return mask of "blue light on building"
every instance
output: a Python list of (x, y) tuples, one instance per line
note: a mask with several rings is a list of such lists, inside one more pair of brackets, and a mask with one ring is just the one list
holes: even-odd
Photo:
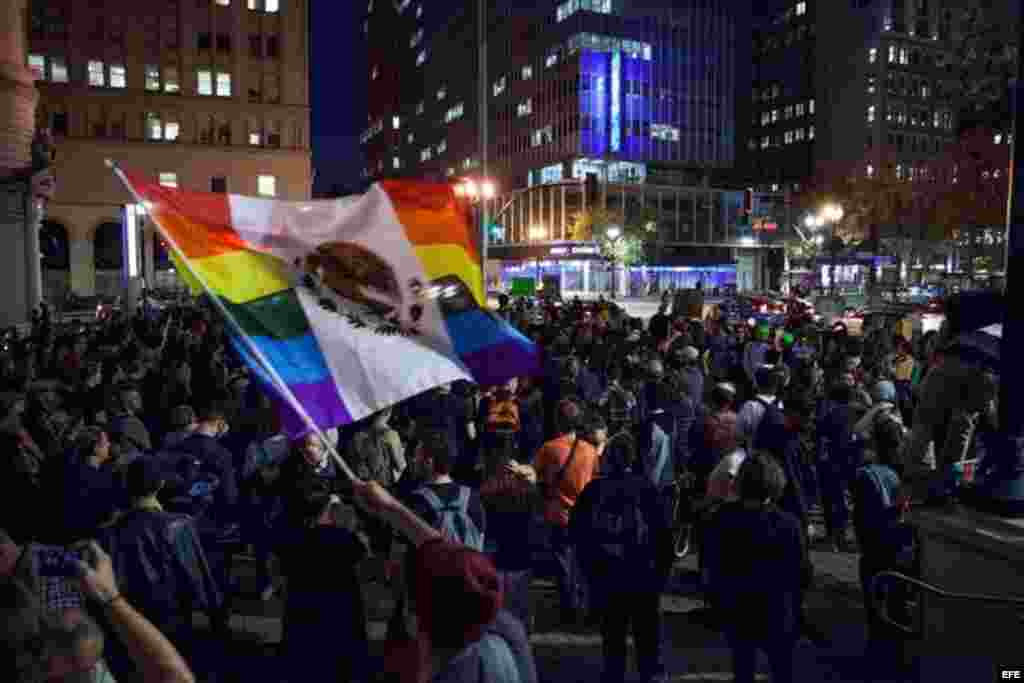
[(621, 74), (622, 65), (620, 52), (616, 50), (612, 53), (611, 64), (611, 91), (610, 95), (611, 141), (610, 147), (613, 152), (619, 152), (621, 145)]

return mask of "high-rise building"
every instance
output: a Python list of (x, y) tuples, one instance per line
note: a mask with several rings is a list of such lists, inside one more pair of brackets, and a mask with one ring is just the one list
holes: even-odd
[(897, 177), (912, 180), (955, 139), (959, 112), (964, 109), (963, 54), (979, 30), (1003, 32), (1002, 41), (989, 36), (984, 44), (1012, 50), (1018, 10), (1016, 1), (934, 0), (787, 0), (755, 30), (750, 134), (746, 140), (749, 174), (768, 190), (797, 189), (818, 173), (847, 172), (856, 167), (869, 176), (886, 163), (894, 164)]
[[(40, 93), (38, 119), (56, 139), (58, 188), (43, 229), (45, 287), (52, 299), (68, 289), (82, 295), (118, 292), (122, 277), (122, 209), (131, 199), (103, 162), (108, 158), (184, 190), (225, 192), (299, 200), (310, 197), (311, 187), (308, 64), (308, 0), (162, 0), (158, 3), (127, 0), (30, 0), (27, 65), (35, 71)], [(139, 241), (141, 273), (151, 285), (158, 281), (163, 249), (148, 225)]]
[[(446, 21), (432, 24), (422, 2), (388, 4), (377, 0), (369, 5), (371, 113), (364, 139), (368, 178), (401, 175), (439, 180), (486, 175), (495, 181), (502, 195), (490, 206), (492, 261), (524, 262), (539, 255), (513, 253), (513, 249), (528, 242), (570, 241), (572, 218), (587, 205), (582, 181), (592, 175), (602, 190), (592, 200), (632, 221), (641, 211), (655, 214), (659, 265), (670, 268), (663, 281), (696, 281), (701, 275), (683, 275), (688, 264), (733, 264), (741, 236), (737, 220), (743, 209), (742, 191), (709, 189), (714, 180), (735, 166), (737, 141), (747, 136), (738, 122), (750, 118), (736, 93), (749, 91), (749, 3), (720, 0), (646, 0), (536, 0), (532, 2), (486, 1), (486, 84), (482, 98), (478, 48), (480, 41), (476, 0), (453, 2)], [(592, 280), (581, 265), (566, 281), (564, 262), (557, 269), (572, 290), (590, 290)], [(482, 109), (488, 125), (486, 170), (482, 168), (479, 120)], [(591, 245), (550, 253), (597, 257)]]

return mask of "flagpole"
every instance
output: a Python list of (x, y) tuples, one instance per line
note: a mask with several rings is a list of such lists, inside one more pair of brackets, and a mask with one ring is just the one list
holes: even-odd
[[(210, 296), (217, 309), (234, 329), (249, 351), (272, 381), (289, 405), (318, 437), (328, 452), (351, 482), (358, 479), (321, 430), (312, 419), (274, 367), (255, 344), (216, 294), (210, 288), (203, 277), (192, 267), (173, 237), (161, 227), (157, 221), (153, 221), (174, 252), (178, 255), (179, 261)], [(147, 202), (140, 197), (115, 161), (107, 159), (106, 164), (119, 178), (138, 203), (145, 206)]]

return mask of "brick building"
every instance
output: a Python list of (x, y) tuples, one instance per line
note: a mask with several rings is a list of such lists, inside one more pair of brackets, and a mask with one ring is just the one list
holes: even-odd
[[(123, 0), (29, 0), (27, 63), (36, 73), (40, 99), (36, 115), (41, 126), (50, 128), (57, 142), (56, 174), (59, 186), (43, 227), (45, 289), (52, 299), (69, 288), (78, 294), (117, 293), (121, 286), (121, 215), (129, 196), (103, 163), (107, 157), (183, 189), (306, 199), (311, 191), (308, 61), (308, 0), (162, 0), (158, 3)], [(144, 228), (144, 273), (152, 283), (163, 259), (150, 227)]]

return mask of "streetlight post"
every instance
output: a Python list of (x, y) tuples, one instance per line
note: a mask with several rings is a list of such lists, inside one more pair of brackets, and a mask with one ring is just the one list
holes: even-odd
[(620, 228), (613, 226), (607, 229), (606, 234), (607, 238), (611, 241), (612, 264), (611, 273), (611, 293), (610, 298), (614, 301), (616, 293), (616, 268), (618, 259), (616, 253), (617, 245), (622, 236), (622, 232)]
[[(529, 230), (529, 236), (532, 241), (539, 242), (545, 240), (547, 236), (547, 231), (545, 227), (539, 226), (532, 226)], [(539, 255), (535, 257), (535, 293), (541, 291), (543, 287), (541, 272), (541, 259)]]

